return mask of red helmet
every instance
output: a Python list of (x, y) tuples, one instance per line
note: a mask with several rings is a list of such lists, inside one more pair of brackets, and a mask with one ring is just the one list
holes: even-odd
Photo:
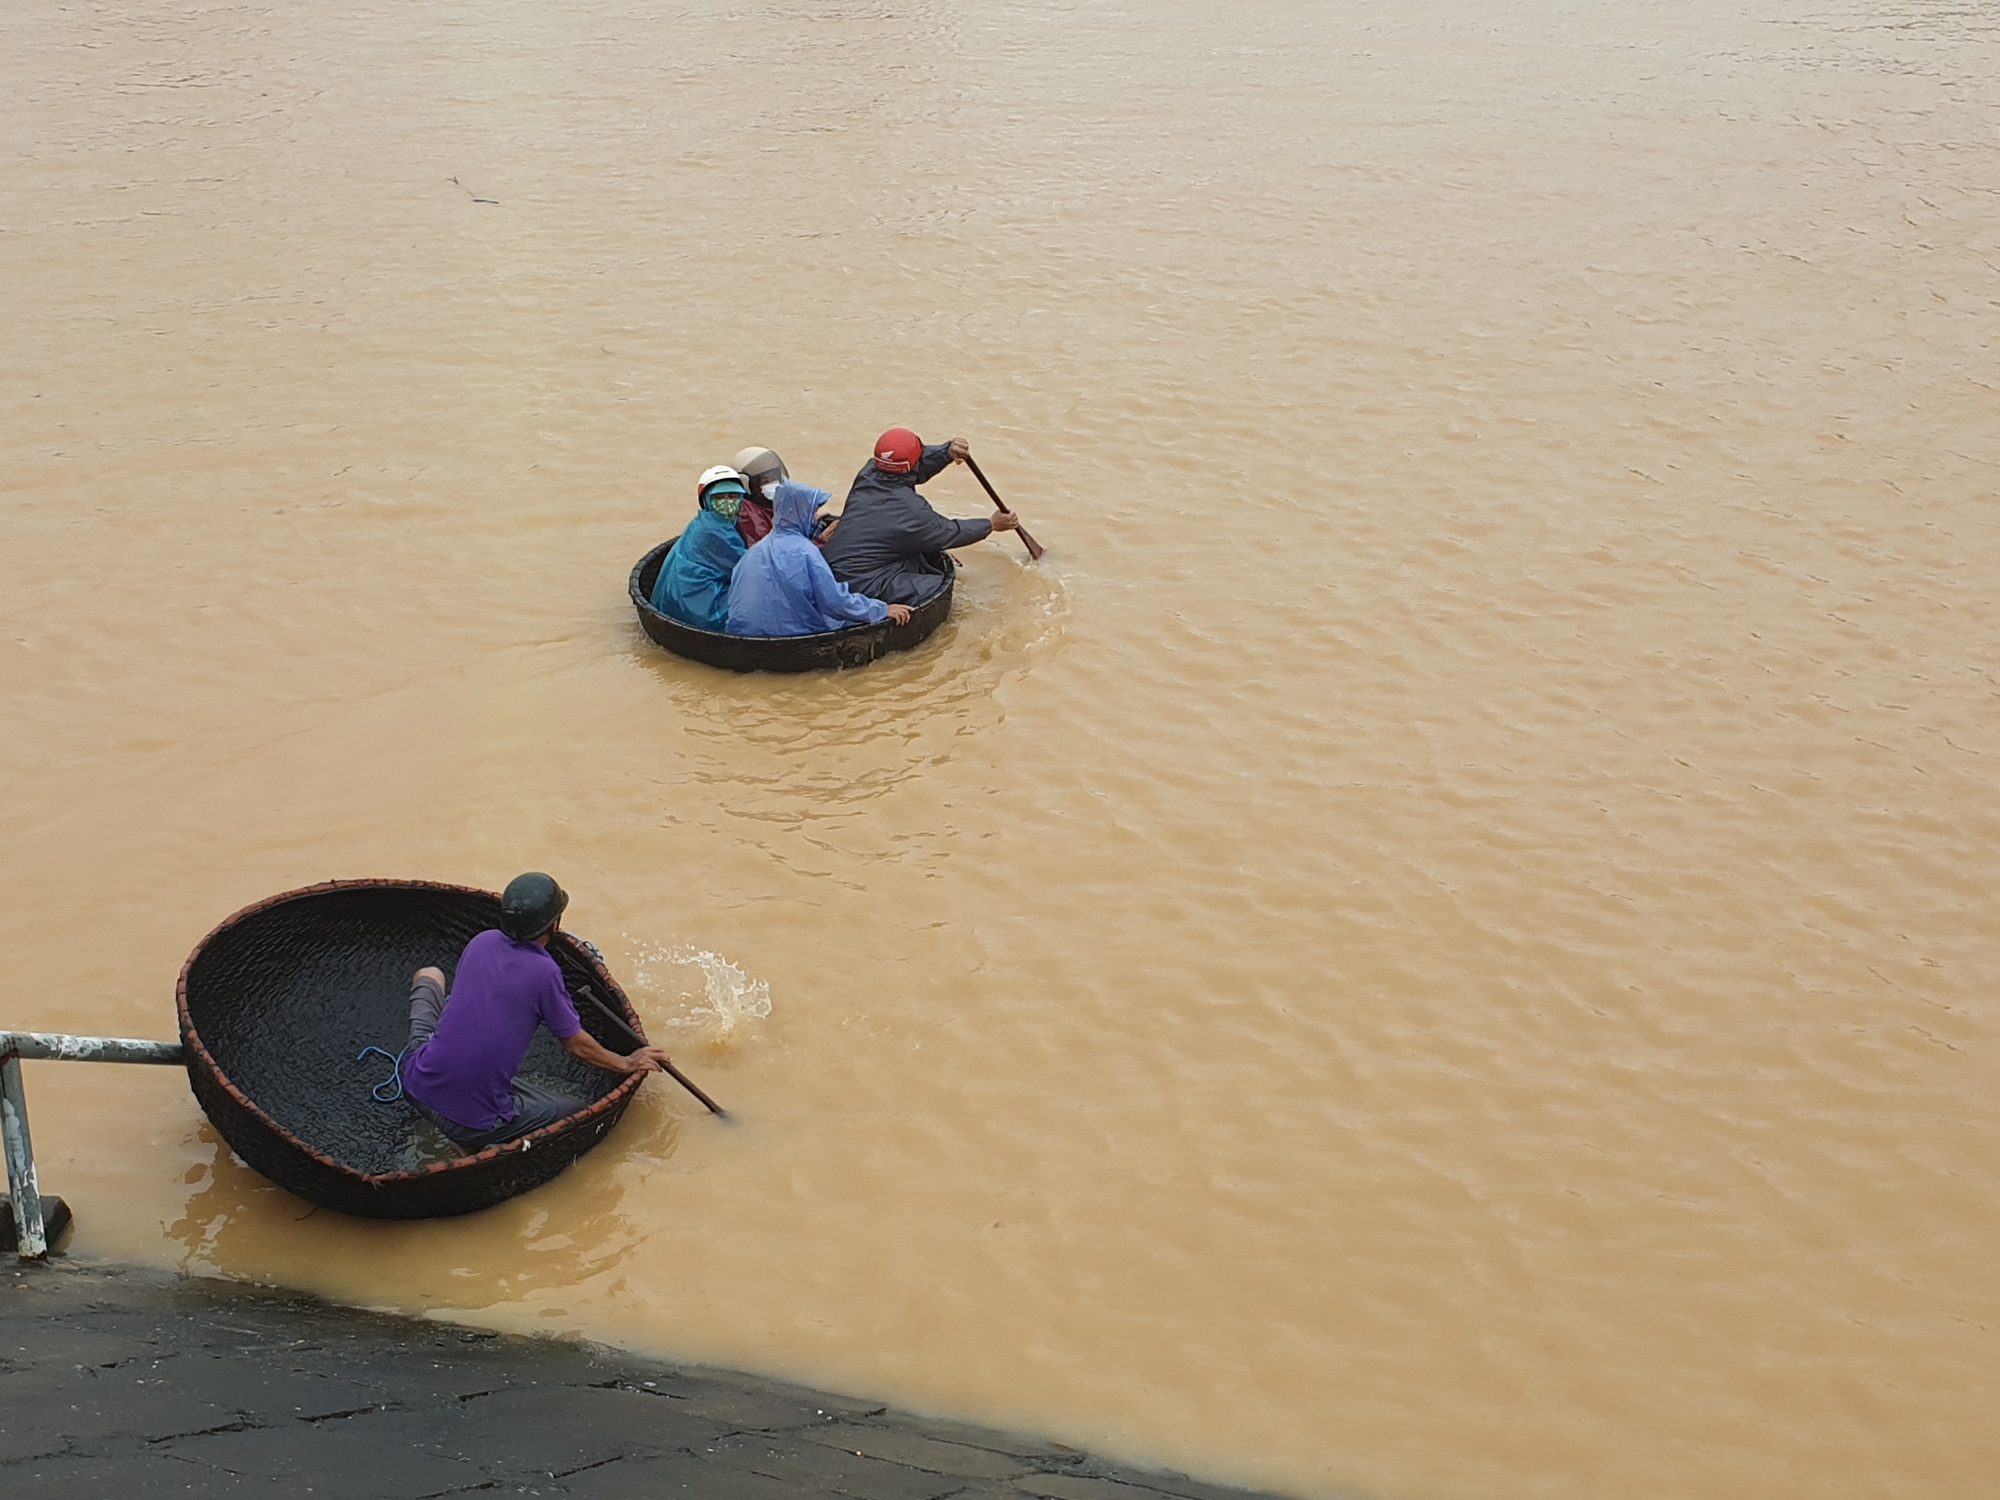
[(876, 467), (885, 473), (901, 475), (912, 472), (922, 458), (923, 446), (919, 436), (907, 428), (891, 428), (882, 434), (875, 446), (874, 462)]

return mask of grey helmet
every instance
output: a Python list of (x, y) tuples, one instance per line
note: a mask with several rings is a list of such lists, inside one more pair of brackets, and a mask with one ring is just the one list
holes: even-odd
[(501, 930), (516, 942), (530, 942), (554, 930), (568, 904), (569, 897), (550, 876), (539, 872), (529, 872), (518, 876), (508, 884), (501, 898)]
[(763, 484), (789, 479), (789, 474), (782, 460), (772, 449), (751, 447), (740, 451), (733, 461), (733, 466), (747, 478), (754, 492), (760, 494)]

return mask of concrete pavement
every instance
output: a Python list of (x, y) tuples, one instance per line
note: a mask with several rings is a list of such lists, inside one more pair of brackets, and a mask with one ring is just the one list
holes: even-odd
[(1102, 1462), (1056, 1444), (899, 1415), (882, 1408), (748, 1377), (668, 1365), (596, 1346), (495, 1335), (433, 1322), (367, 1313), (237, 1284), (57, 1262), (0, 1270), (0, 1491), (8, 1500), (236, 1496), (410, 1500), (478, 1493), (589, 1497), (698, 1497), (702, 1500), (804, 1500), (825, 1495), (898, 1500), (1243, 1500), (1246, 1494)]

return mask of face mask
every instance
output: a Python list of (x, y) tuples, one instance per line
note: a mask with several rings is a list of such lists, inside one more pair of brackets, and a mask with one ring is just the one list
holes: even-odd
[(763, 485), (760, 492), (765, 500), (770, 503), (774, 503), (776, 495), (780, 485), (780, 481), (771, 481)]

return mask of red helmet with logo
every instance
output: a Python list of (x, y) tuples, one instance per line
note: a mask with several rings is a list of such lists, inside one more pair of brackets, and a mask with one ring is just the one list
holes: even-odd
[(882, 434), (875, 446), (874, 462), (876, 467), (886, 473), (899, 475), (910, 473), (922, 459), (923, 445), (919, 436), (907, 428), (891, 428)]

